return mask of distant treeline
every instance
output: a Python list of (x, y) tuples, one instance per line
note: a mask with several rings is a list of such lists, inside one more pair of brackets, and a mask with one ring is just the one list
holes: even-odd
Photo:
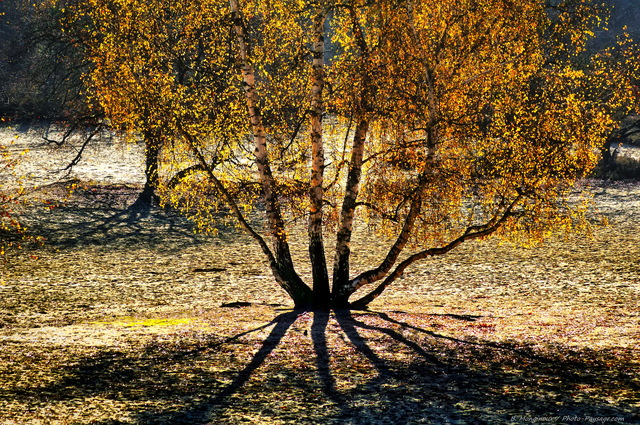
[(85, 67), (81, 50), (72, 43), (62, 30), (60, 21), (61, 11), (45, 2), (34, 2), (27, 0), (1, 0), (0, 5), (0, 117), (14, 119), (35, 119), (71, 120), (80, 113), (84, 115), (86, 106), (82, 94), (82, 83), (81, 76)]

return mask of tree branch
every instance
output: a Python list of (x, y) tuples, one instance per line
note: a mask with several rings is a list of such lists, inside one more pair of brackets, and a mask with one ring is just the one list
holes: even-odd
[[(167, 188), (170, 190), (174, 189), (180, 184), (181, 180), (193, 174), (200, 172), (207, 172), (207, 168), (204, 167), (200, 164), (196, 164), (183, 169), (177, 173), (171, 178), (167, 184)], [(215, 168), (212, 164), (211, 169)]]
[(422, 191), (428, 180), (423, 172), (420, 182), (411, 197), (411, 204), (401, 230), (395, 242), (389, 250), (383, 261), (376, 268), (360, 274), (355, 278), (351, 280), (347, 284), (340, 287), (340, 296), (347, 298), (362, 286), (370, 284), (383, 278), (394, 265), (407, 243), (414, 227), (415, 221), (419, 215), (422, 205)]
[(510, 218), (515, 217), (519, 217), (519, 213), (512, 212), (522, 198), (522, 195), (518, 195), (506, 208), (503, 213), (495, 216), (488, 222), (483, 225), (475, 225), (467, 227), (462, 235), (443, 247), (432, 248), (421, 251), (410, 256), (399, 264), (387, 278), (377, 287), (367, 295), (350, 304), (353, 308), (364, 308), (384, 291), (393, 282), (404, 273), (405, 269), (414, 263), (425, 258), (447, 253), (466, 241), (488, 236), (496, 231)]
[(262, 236), (258, 234), (248, 222), (242, 213), (235, 200), (226, 188), (215, 175), (212, 168), (206, 161), (202, 153), (198, 149), (193, 136), (180, 127), (180, 131), (188, 142), (192, 151), (198, 160), (199, 164), (188, 168), (177, 174), (185, 173), (185, 177), (190, 172), (195, 172), (198, 170), (206, 171), (208, 177), (223, 196), (239, 222), (242, 226), (259, 244), (271, 262), (275, 262), (275, 258), (273, 254)]

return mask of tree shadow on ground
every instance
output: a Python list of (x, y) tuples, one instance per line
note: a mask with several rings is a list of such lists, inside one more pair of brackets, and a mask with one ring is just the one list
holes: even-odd
[[(122, 423), (151, 424), (287, 423), (364, 424), (459, 423), (467, 424), (527, 423), (528, 418), (557, 418), (550, 423), (574, 423), (576, 418), (621, 418), (628, 424), (640, 419), (637, 409), (640, 378), (632, 363), (609, 352), (556, 346), (539, 347), (477, 339), (460, 339), (417, 326), (382, 312), (361, 313), (346, 311), (307, 313), (294, 311), (281, 314), (269, 323), (230, 337), (211, 335), (153, 342), (134, 352), (108, 350), (74, 362), (62, 371), (63, 378), (53, 385), (15, 393), (14, 397), (37, 398), (43, 402), (103, 398), (130, 404), (130, 420), (109, 420), (91, 423), (114, 424)], [(267, 338), (249, 338), (270, 327)], [(627, 396), (616, 400), (617, 395)]]
[[(162, 208), (143, 198), (137, 187), (119, 184), (90, 186), (77, 190), (67, 202), (56, 205), (52, 203), (51, 209), (33, 208), (24, 213), (32, 233), (46, 237), (46, 245), (56, 248), (67, 248), (95, 246), (120, 248), (123, 244), (128, 246), (137, 245), (151, 246), (160, 249), (191, 246), (211, 240), (207, 235), (195, 232), (195, 224), (175, 211), (167, 208)], [(59, 197), (63, 197), (64, 188), (55, 186), (49, 189)]]

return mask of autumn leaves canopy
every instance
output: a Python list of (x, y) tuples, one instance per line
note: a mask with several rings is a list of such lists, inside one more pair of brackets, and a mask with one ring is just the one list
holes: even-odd
[[(207, 230), (220, 220), (234, 221), (257, 241), (268, 260), (275, 279), (299, 307), (366, 306), (416, 261), (447, 252), (466, 240), (494, 235), (527, 242), (538, 240), (553, 230), (577, 228), (585, 224), (584, 204), (568, 198), (576, 182), (596, 165), (598, 149), (618, 117), (633, 108), (634, 55), (624, 48), (589, 56), (588, 40), (604, 14), (595, 5), (583, 0), (455, 0), (325, 1), (253, 0), (83, 0), (64, 4), (68, 30), (93, 64), (87, 76), (91, 101), (103, 110), (113, 126), (160, 149), (158, 190), (166, 203), (179, 207)], [(384, 235), (370, 244), (382, 254), (378, 264), (367, 270), (351, 270), (351, 234), (364, 223)], [(288, 235), (301, 222), (307, 227), (311, 272), (308, 284), (294, 267)], [(252, 210), (265, 218), (257, 225)], [(365, 296), (350, 300), (359, 288)]]

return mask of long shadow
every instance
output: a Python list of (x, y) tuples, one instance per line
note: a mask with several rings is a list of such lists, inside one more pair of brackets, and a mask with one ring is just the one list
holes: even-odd
[[(33, 234), (44, 237), (46, 241), (45, 246), (65, 249), (70, 248), (98, 246), (107, 249), (121, 249), (124, 245), (128, 247), (140, 246), (153, 248), (162, 252), (209, 243), (214, 239), (210, 235), (197, 231), (196, 224), (173, 208), (164, 208), (144, 199), (136, 188), (115, 186), (116, 187), (99, 188), (95, 200), (88, 194), (92, 189), (83, 189), (82, 193), (72, 196), (68, 202), (51, 208), (31, 208), (24, 212), (24, 220)], [(220, 223), (215, 225), (216, 235), (215, 240), (223, 242), (238, 240), (238, 232), (233, 226), (225, 224), (225, 212), (219, 212)]]
[[(350, 313), (346, 318), (341, 321), (341, 324), (352, 322), (351, 328), (348, 328), (351, 333), (357, 333), (356, 328), (357, 327), (370, 330), (374, 330), (386, 335), (412, 349), (417, 354), (421, 356), (428, 361), (435, 364), (441, 364), (441, 361), (435, 356), (424, 349), (417, 343), (408, 339), (398, 332), (391, 329), (380, 326), (376, 326), (370, 325), (362, 321), (355, 319)], [(403, 322), (394, 321), (385, 313), (375, 313), (380, 317), (392, 323), (399, 324)], [(418, 329), (433, 336), (447, 338), (449, 337), (440, 336), (428, 331), (413, 327), (413, 329)], [(348, 329), (343, 326), (345, 333)], [(407, 324), (405, 327), (410, 328)], [(450, 339), (455, 340), (454, 338), (448, 338)]]
[(311, 331), (311, 335), (316, 356), (316, 365), (319, 379), (321, 380), (323, 390), (332, 401), (342, 404), (344, 400), (340, 393), (336, 390), (336, 382), (331, 372), (330, 357), (327, 341), (327, 327), (330, 316), (329, 312), (325, 311), (314, 312), (314, 316)]
[(299, 312), (293, 311), (279, 315), (274, 321), (275, 325), (271, 332), (267, 337), (258, 351), (244, 369), (239, 372), (234, 380), (219, 394), (210, 403), (215, 406), (222, 406), (232, 396), (246, 384), (252, 375), (265, 361), (267, 357), (278, 345), (288, 330), (295, 321), (298, 316)]
[[(207, 422), (209, 417), (223, 413), (231, 398), (248, 382), (252, 375), (278, 345), (300, 312), (293, 311), (281, 314), (268, 323), (226, 338), (214, 337), (200, 342), (195, 347), (185, 347), (181, 344), (166, 347), (156, 343), (151, 343), (138, 353), (127, 353), (112, 349), (103, 351), (97, 355), (86, 358), (61, 371), (63, 378), (47, 387), (39, 385), (32, 389), (24, 389), (13, 391), (14, 397), (25, 399), (39, 399), (60, 402), (99, 395), (109, 399), (127, 399), (131, 401), (160, 400), (181, 400), (187, 408), (176, 411), (153, 411), (141, 412), (136, 415), (136, 423), (145, 424), (165, 423), (176, 424), (197, 424)], [(231, 383), (226, 384), (217, 377), (203, 370), (195, 382), (181, 382), (179, 371), (172, 371), (170, 366), (189, 364), (203, 355), (214, 352), (225, 345), (236, 343), (243, 337), (267, 328), (275, 325), (260, 347), (246, 366), (236, 373)], [(91, 421), (96, 424), (110, 424), (131, 423), (109, 420), (103, 422)], [(8, 396), (0, 391), (0, 400)]]
[[(373, 314), (390, 323), (398, 325), (405, 329), (409, 329), (440, 339), (447, 340), (461, 344), (478, 346), (510, 351), (520, 356), (535, 359), (542, 362), (552, 362), (552, 360), (532, 353), (533, 352), (521, 349), (505, 344), (500, 344), (492, 342), (480, 342), (464, 340), (458, 338), (442, 335), (436, 332), (411, 325), (405, 322), (399, 321), (390, 317), (389, 315), (383, 312), (372, 312)], [(470, 316), (463, 316), (446, 314), (441, 316), (456, 318), (467, 321), (476, 321), (466, 318)], [(389, 333), (390, 330), (380, 327), (374, 328), (384, 333)], [(366, 325), (361, 322), (357, 322), (363, 326), (370, 327), (369, 325)], [(471, 316), (477, 318), (480, 316)]]
[[(432, 405), (429, 417), (436, 423), (456, 422), (473, 424), (514, 423), (526, 423), (536, 418), (554, 418), (548, 422), (565, 424), (597, 418), (614, 418), (632, 423), (640, 423), (640, 412), (631, 404), (621, 403), (617, 406), (602, 398), (591, 397), (577, 389), (586, 386), (603, 385), (614, 391), (623, 388), (633, 394), (640, 394), (640, 374), (619, 371), (615, 379), (609, 366), (617, 354), (586, 349), (574, 350), (565, 346), (553, 346), (547, 356), (535, 354), (532, 346), (522, 349), (513, 345), (488, 341), (465, 340), (436, 333), (392, 318), (384, 312), (370, 312), (356, 315), (378, 317), (386, 322), (430, 336), (437, 344), (429, 344), (435, 354), (428, 353), (417, 343), (386, 327), (371, 325), (355, 318), (350, 311), (340, 323), (353, 323), (353, 327), (342, 327), (349, 332), (355, 332), (359, 329), (376, 331), (390, 337), (421, 356), (427, 363), (414, 362), (401, 368), (394, 364), (394, 378), (401, 380), (403, 389), (448, 396)], [(387, 423), (407, 423), (417, 420), (421, 423), (424, 417), (407, 417), (403, 412), (385, 408), (385, 414), (392, 419)], [(384, 393), (391, 407), (397, 402), (387, 380)], [(463, 409), (446, 402), (447, 398), (467, 404)], [(436, 348), (442, 343), (455, 343), (445, 351)], [(505, 410), (505, 404), (513, 410), (509, 415), (499, 412)], [(363, 411), (354, 416), (367, 416)], [(478, 368), (476, 362), (484, 366)]]
[[(260, 348), (245, 367), (237, 373), (232, 382), (224, 386), (213, 396), (208, 396), (204, 401), (193, 407), (184, 411), (170, 414), (153, 412), (142, 413), (136, 420), (140, 423), (157, 423), (188, 424), (207, 422), (212, 417), (222, 416), (228, 407), (231, 398), (239, 392), (247, 383), (251, 377), (278, 345), (300, 313), (298, 310), (279, 315), (269, 323), (252, 330), (251, 332), (266, 328), (272, 324), (276, 324), (263, 342)], [(244, 332), (215, 345), (219, 346), (248, 334), (248, 332)], [(196, 350), (191, 350), (188, 355), (195, 354)]]
[[(275, 422), (343, 424), (452, 423), (471, 424), (526, 423), (527, 418), (556, 416), (624, 418), (626, 424), (638, 419), (637, 408), (627, 402), (609, 402), (602, 396), (581, 392), (580, 388), (589, 385), (623, 393), (640, 393), (640, 378), (637, 371), (621, 368), (611, 371), (609, 365), (617, 354), (591, 350), (572, 350), (564, 346), (550, 347), (543, 357), (531, 351), (489, 341), (468, 341), (439, 334), (394, 318), (383, 312), (362, 314), (348, 311), (314, 312), (310, 335), (313, 350), (310, 369), (297, 369), (284, 361), (267, 360), (290, 330), (301, 312), (293, 311), (279, 315), (270, 322), (230, 337), (213, 336), (194, 345), (178, 343), (172, 346), (151, 344), (138, 353), (104, 351), (98, 355), (73, 362), (64, 372), (65, 378), (50, 386), (16, 391), (13, 397), (46, 400), (75, 400), (99, 396), (140, 402), (165, 401), (173, 407), (131, 410), (132, 417), (136, 424), (197, 424), (240, 423), (232, 415), (239, 411)], [(243, 336), (274, 326), (256, 352), (238, 371), (214, 372), (205, 366), (225, 344), (238, 344)], [(332, 353), (327, 335), (335, 330), (344, 334), (345, 342), (353, 346), (375, 373), (346, 386), (344, 382), (360, 372), (348, 365), (356, 359), (338, 358)], [(314, 395), (314, 399), (301, 400), (296, 412), (274, 411), (270, 408), (290, 397), (292, 388)], [(251, 377), (275, 374), (281, 369), (298, 375), (264, 388)], [(245, 391), (273, 391), (269, 405), (262, 405), (264, 398), (249, 398), (253, 402), (242, 404)], [(415, 355), (396, 358), (392, 355), (394, 350)], [(293, 356), (297, 355), (297, 346), (287, 346)], [(242, 362), (232, 360), (229, 370)], [(550, 423), (573, 423), (559, 419)], [(373, 323), (367, 316), (379, 319)]]
[[(172, 351), (156, 342), (152, 342), (147, 345), (135, 356), (128, 356), (119, 351), (111, 349), (106, 350), (97, 355), (75, 365), (72, 369), (73, 373), (65, 374), (65, 378), (48, 387), (41, 387), (33, 393), (23, 390), (22, 395), (33, 396), (37, 393), (45, 394), (47, 398), (61, 400), (74, 398), (79, 390), (92, 394), (97, 393), (141, 377), (147, 373), (157, 374), (161, 365), (184, 361), (190, 361), (205, 353), (213, 352), (225, 345), (236, 343), (242, 338), (276, 324), (270, 335), (266, 339), (261, 349), (254, 357), (249, 365), (237, 376), (247, 378), (255, 364), (260, 356), (268, 354), (277, 344), (295, 318), (294, 313), (286, 313), (278, 316), (268, 323), (225, 338), (215, 335), (205, 339), (201, 339), (196, 346), (182, 346), (172, 347)], [(160, 381), (173, 381), (172, 374), (162, 377)], [(239, 383), (234, 382), (229, 389), (237, 390)]]
[(388, 379), (391, 374), (390, 366), (371, 349), (364, 338), (358, 333), (353, 317), (348, 310), (335, 310), (335, 316), (340, 326), (351, 342), (357, 349), (361, 353), (365, 356), (378, 372), (378, 379), (381, 381), (385, 379)]
[(123, 242), (129, 245), (139, 244), (161, 248), (168, 245), (189, 246), (207, 241), (208, 236), (194, 233), (194, 223), (174, 212), (156, 206), (151, 203), (138, 200), (128, 205), (124, 199), (135, 196), (135, 191), (128, 194), (114, 195), (114, 199), (103, 200), (99, 202), (76, 201), (61, 205), (49, 211), (42, 209), (34, 209), (25, 213), (25, 217), (33, 233), (47, 238), (46, 245), (61, 248), (96, 246), (106, 247), (113, 244), (117, 249)]

